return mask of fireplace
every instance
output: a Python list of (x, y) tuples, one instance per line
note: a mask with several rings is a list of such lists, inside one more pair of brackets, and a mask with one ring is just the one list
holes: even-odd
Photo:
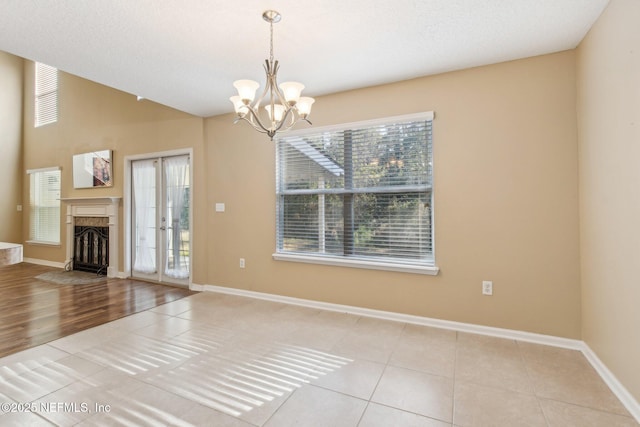
[(109, 264), (109, 233), (108, 218), (104, 217), (76, 217), (74, 222), (73, 251), (73, 270), (92, 272), (102, 275), (106, 275)]
[(67, 213), (66, 218), (67, 228), (66, 251), (66, 265), (69, 269), (95, 272), (99, 274), (105, 274), (109, 277), (117, 277), (119, 256), (118, 249), (118, 239), (119, 231), (118, 210), (121, 197), (97, 197), (95, 198), (66, 198), (60, 199), (67, 204)]

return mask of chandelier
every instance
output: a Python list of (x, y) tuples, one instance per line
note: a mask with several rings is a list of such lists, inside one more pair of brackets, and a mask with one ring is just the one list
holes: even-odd
[[(276, 133), (289, 130), (301, 120), (311, 124), (308, 119), (314, 99), (309, 97), (301, 97), (301, 93), (304, 88), (303, 84), (296, 82), (284, 82), (278, 86), (277, 79), (277, 74), (279, 67), (278, 60), (274, 61), (273, 50), (273, 24), (281, 21), (281, 16), (276, 10), (266, 10), (261, 17), (270, 24), (270, 56), (265, 62), (264, 68), (266, 73), (266, 85), (261, 95), (254, 101), (257, 90), (260, 86), (258, 82), (251, 80), (237, 80), (233, 84), (238, 91), (238, 95), (230, 97), (237, 115), (234, 124), (243, 119), (253, 126), (258, 132), (266, 133), (272, 141)], [(260, 115), (260, 105), (268, 97), (268, 102), (264, 107), (266, 114)]]

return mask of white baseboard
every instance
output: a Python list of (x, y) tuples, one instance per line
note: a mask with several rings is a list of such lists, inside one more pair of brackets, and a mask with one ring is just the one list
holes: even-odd
[(214, 285), (205, 285), (191, 284), (190, 289), (196, 291), (207, 291), (228, 294), (320, 309), (407, 323), (496, 337), (522, 341), (581, 351), (594, 368), (634, 418), (640, 423), (640, 404), (617, 379), (584, 341), (514, 330), (429, 318), (425, 317), (337, 304), (296, 298)]
[(205, 291), (205, 285), (196, 284), (194, 283), (190, 283), (189, 285), (189, 289), (193, 291)]
[(204, 290), (235, 295), (320, 309), (395, 321), (458, 331), (485, 335), (571, 349), (578, 350), (583, 349), (583, 342), (578, 340), (506, 329), (471, 324), (423, 317), (419, 316), (330, 303), (316, 301), (238, 289), (211, 285), (204, 285)]
[(31, 258), (23, 258), (23, 262), (52, 267), (64, 269), (65, 267), (65, 263), (63, 262), (57, 262), (46, 260), (37, 259)]
[(582, 351), (584, 355), (612, 391), (618, 398), (633, 417), (640, 423), (640, 404), (619, 381), (615, 376), (600, 359), (594, 351), (587, 344), (583, 342), (583, 346)]

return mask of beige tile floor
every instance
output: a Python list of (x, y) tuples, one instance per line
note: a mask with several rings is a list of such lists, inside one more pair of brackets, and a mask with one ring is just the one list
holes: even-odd
[(107, 425), (248, 426), (386, 426), (638, 426), (636, 422), (614, 396), (580, 352), (532, 344), (220, 294), (201, 293), (0, 359), (0, 379), (1, 425), (103, 426)]

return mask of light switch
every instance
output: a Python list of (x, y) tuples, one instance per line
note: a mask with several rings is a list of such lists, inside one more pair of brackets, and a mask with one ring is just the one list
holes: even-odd
[(223, 203), (217, 203), (216, 202), (215, 207), (216, 212), (225, 212), (225, 204)]

